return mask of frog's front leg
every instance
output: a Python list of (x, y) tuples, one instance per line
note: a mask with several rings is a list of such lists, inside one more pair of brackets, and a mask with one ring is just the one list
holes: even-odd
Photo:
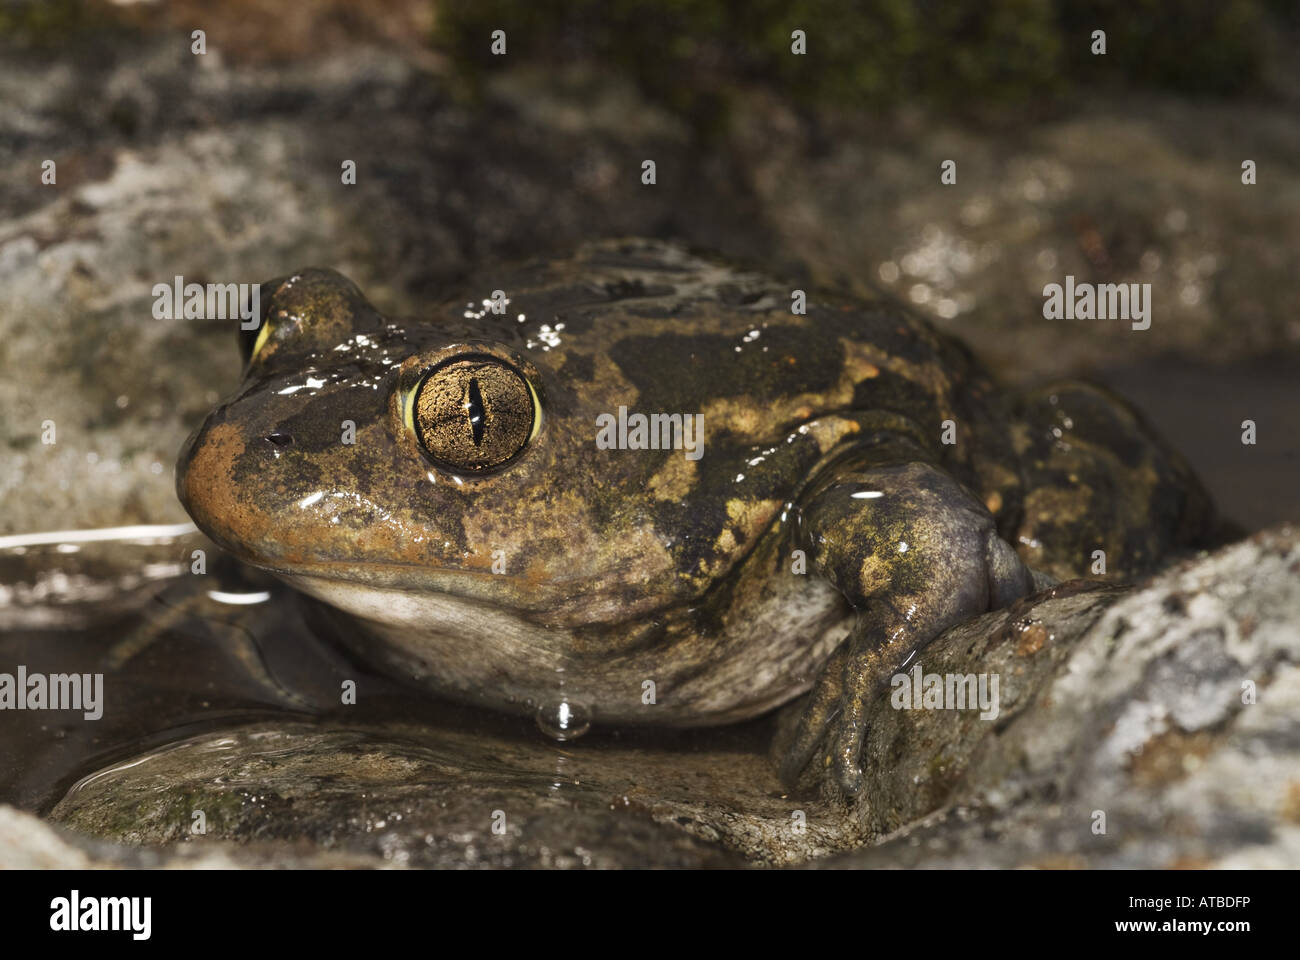
[(802, 536), (813, 569), (840, 590), (857, 611), (857, 620), (843, 646), (830, 658), (816, 682), (780, 771), (787, 782), (793, 782), (824, 738), (828, 737), (834, 776), (843, 790), (856, 795), (863, 783), (860, 759), (864, 739), (866, 708), (871, 696), (884, 693), (890, 677), (901, 670), (922, 647), (950, 626), (1033, 592), (1036, 580), (1009, 545), (998, 537), (992, 515), (973, 495), (940, 468), (920, 461), (870, 467), (840, 476), (803, 507)]

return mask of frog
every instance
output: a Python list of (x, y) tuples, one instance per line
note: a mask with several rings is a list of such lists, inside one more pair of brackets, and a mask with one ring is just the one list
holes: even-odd
[(776, 760), (781, 778), (793, 783), (820, 752), (825, 775), (850, 796), (862, 791), (867, 708), (885, 680), (948, 628), (1090, 571), (1104, 554), (1108, 579), (1133, 577), (1211, 538), (1217, 522), (1212, 502), (1191, 469), (1128, 404), (1099, 387), (1071, 380), (1015, 391), (1000, 388), (965, 345), (886, 294), (807, 289), (665, 239), (594, 240), (574, 252), (489, 271), (413, 319), (390, 319), (338, 271), (307, 268), (261, 285), (260, 326), (242, 334), (244, 377), (187, 439), (176, 469), (176, 492), (198, 528), (227, 551), (340, 613), (347, 646), (360, 661), (434, 696), (527, 717), (547, 708), (606, 727), (711, 727), (751, 720), (791, 706), (799, 718)]

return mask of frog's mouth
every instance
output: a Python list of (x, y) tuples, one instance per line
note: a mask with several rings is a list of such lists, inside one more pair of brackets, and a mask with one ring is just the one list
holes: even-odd
[(552, 630), (566, 630), (623, 624), (650, 616), (683, 603), (680, 599), (637, 594), (629, 589), (610, 591), (586, 582), (538, 581), (523, 577), (482, 572), (396, 565), (317, 562), (287, 566), (241, 555), (242, 559), (271, 573), (304, 592), (368, 621), (423, 629), (444, 613), (450, 622), (490, 619), (500, 616)]
[(497, 598), (425, 586), (418, 589), (379, 584), (304, 571), (292, 572), (272, 571), (284, 581), (299, 590), (369, 624), (386, 627), (385, 634), (395, 630), (407, 630), (419, 635), (436, 632), (464, 638), (489, 636), (518, 647), (522, 651), (551, 646), (554, 635), (570, 633), (570, 627), (556, 623), (540, 623), (509, 603)]

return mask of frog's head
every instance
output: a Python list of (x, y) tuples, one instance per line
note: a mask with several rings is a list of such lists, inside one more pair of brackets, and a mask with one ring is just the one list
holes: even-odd
[(379, 314), (352, 283), (333, 271), (309, 270), (261, 287), (263, 324), (245, 336), (246, 372), (238, 391), (218, 406), (187, 442), (177, 467), (177, 493), (199, 528), (231, 552), (348, 611), (389, 625), (427, 624), (433, 616), (456, 619), (456, 609), (505, 612), (559, 628), (615, 621), (652, 609), (680, 587), (670, 549), (672, 534), (646, 521), (644, 457), (593, 457), (596, 416), (637, 393), (612, 367), (601, 375), (588, 343), (534, 342), (517, 303), (503, 314), (461, 304), (424, 321), (393, 322)]
[[(261, 286), (262, 325), (246, 335), (244, 380), (190, 437), (176, 467), (178, 495), (201, 530), (236, 556), (365, 621), (368, 630), (346, 631), (346, 641), (440, 691), (510, 709), (553, 696), (556, 686), (609, 717), (643, 717), (642, 682), (651, 675), (677, 689), (671, 708), (657, 709), (654, 722), (682, 722), (771, 703), (741, 675), (717, 685), (700, 672), (705, 659), (752, 642), (750, 620), (724, 615), (740, 605), (775, 623), (796, 609), (839, 617), (838, 598), (807, 594), (802, 576), (767, 590), (778, 541), (769, 536), (804, 477), (832, 455), (848, 426), (837, 417), (802, 427), (822, 400), (839, 409), (854, 399), (836, 339), (820, 347), (770, 287), (661, 243), (613, 241), (588, 247), (575, 258), (530, 265), (492, 280), (511, 294), (436, 307), (417, 320), (395, 321), (382, 316), (347, 279), (332, 271), (310, 270)], [(659, 422), (633, 442), (632, 416)], [(781, 673), (758, 670), (759, 687)], [(707, 456), (703, 456), (703, 422), (710, 423)]]

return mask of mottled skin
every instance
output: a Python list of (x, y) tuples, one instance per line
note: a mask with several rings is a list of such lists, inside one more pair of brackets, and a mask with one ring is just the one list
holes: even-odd
[[(178, 464), (178, 493), (200, 528), (233, 553), (352, 615), (358, 651), (440, 694), (520, 713), (565, 700), (591, 710), (598, 722), (705, 726), (750, 718), (814, 690), (783, 772), (792, 777), (825, 742), (841, 787), (858, 789), (863, 703), (912, 652), (954, 623), (1021, 597), (1036, 586), (1026, 563), (1058, 577), (1087, 574), (1096, 549), (1106, 551), (1108, 575), (1130, 576), (1207, 533), (1211, 511), (1193, 477), (1126, 408), (1091, 387), (1063, 384), (1011, 401), (997, 393), (963, 347), (889, 302), (849, 302), (812, 292), (804, 316), (791, 314), (791, 287), (648, 240), (590, 244), (575, 257), (493, 274), (473, 293), (414, 320), (392, 321), (378, 314), (351, 283), (333, 271), (310, 270), (262, 286), (266, 325), (242, 385), (191, 437)], [(403, 415), (402, 394), (425, 370), (465, 354), (500, 358), (531, 383), (541, 408), (541, 427), (517, 458), (491, 475), (460, 476), (431, 462)], [(622, 406), (634, 412), (704, 414), (704, 456), (692, 462), (679, 450), (599, 450), (595, 419)], [(482, 306), (496, 288), (510, 298), (503, 315)], [(955, 425), (955, 443), (942, 443), (945, 420)], [(346, 420), (355, 424), (355, 443), (344, 443)]]

